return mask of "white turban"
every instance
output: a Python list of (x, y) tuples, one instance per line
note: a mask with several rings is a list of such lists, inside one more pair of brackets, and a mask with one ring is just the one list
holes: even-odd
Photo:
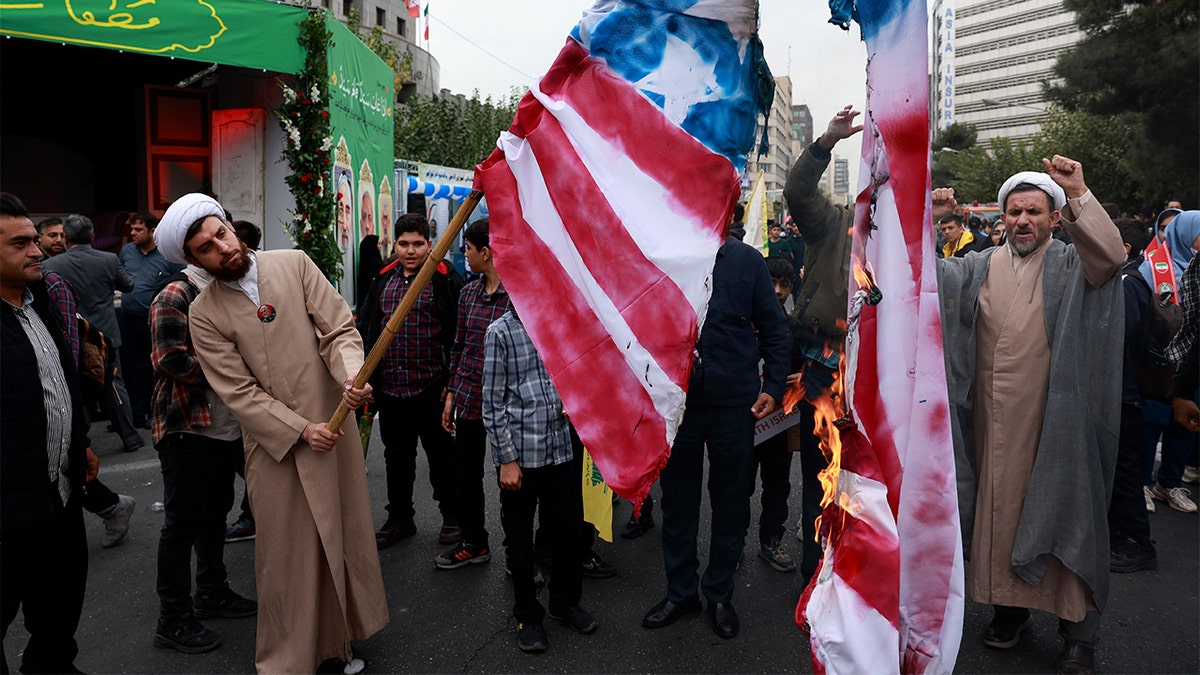
[(998, 203), (1003, 211), (1006, 204), (1006, 199), (1010, 192), (1017, 186), (1024, 183), (1034, 185), (1050, 196), (1054, 210), (1061, 210), (1066, 203), (1066, 197), (1062, 188), (1052, 180), (1047, 173), (1026, 171), (1017, 173), (1008, 179), (1001, 187), (998, 194)]
[(225, 221), (225, 210), (213, 197), (198, 193), (190, 193), (181, 197), (171, 204), (155, 229), (154, 234), (156, 245), (165, 259), (173, 263), (186, 264), (184, 245), (187, 232), (193, 223), (208, 216), (216, 216)]

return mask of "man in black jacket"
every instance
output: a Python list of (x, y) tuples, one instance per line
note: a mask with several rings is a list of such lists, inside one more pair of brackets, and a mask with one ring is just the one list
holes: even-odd
[[(413, 500), (418, 436), (426, 453), (433, 492), (443, 519), (439, 543), (456, 544), (462, 539), (455, 506), (455, 484), (453, 478), (453, 439), (441, 424), (450, 353), (456, 333), (458, 297), (464, 282), (454, 269), (442, 262), (426, 287), (421, 292), (371, 379), (384, 447), (388, 494), (387, 519), (375, 536), (379, 550), (415, 533)], [(357, 320), (366, 351), (370, 352), (390, 317), (408, 291), (431, 251), (428, 222), (421, 214), (407, 214), (395, 221), (395, 261), (383, 268), (370, 287)]]
[[(789, 368), (789, 339), (786, 321), (761, 252), (730, 236), (717, 253), (712, 275), (712, 293), (698, 342), (688, 390), (686, 411), (675, 438), (669, 461), (661, 473), (662, 501), (662, 547), (667, 579), (667, 596), (645, 614), (642, 626), (654, 629), (672, 624), (683, 614), (700, 609), (699, 590), (707, 597), (709, 617), (715, 634), (725, 639), (736, 637), (740, 623), (731, 601), (734, 588), (733, 576), (741, 555), (750, 516), (750, 499), (754, 476), (754, 431), (756, 422), (771, 412), (782, 399)], [(709, 494), (712, 513), (710, 550), (704, 576), (698, 580), (697, 537), (705, 452), (709, 461)], [(761, 379), (759, 375), (760, 356), (763, 362)]]
[[(78, 649), (74, 636), (82, 611), (87, 571), (87, 549), (80, 498), (87, 471), (85, 453), (89, 443), (74, 368), (63, 327), (43, 283), (37, 232), (24, 205), (14, 195), (0, 193), (0, 331), (0, 522), (0, 601), (4, 634), (22, 607), (30, 637), (22, 656), (22, 673), (72, 673)], [(0, 654), (4, 674), (10, 671), (5, 655)]]

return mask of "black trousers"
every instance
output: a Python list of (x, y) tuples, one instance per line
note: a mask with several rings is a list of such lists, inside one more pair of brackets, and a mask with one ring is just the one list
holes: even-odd
[[(788, 500), (790, 493), (790, 474), (793, 453), (789, 450), (786, 431), (766, 440), (754, 448), (755, 463), (761, 486), (761, 510), (759, 522), (759, 545), (768, 543), (784, 535), (788, 511)], [(754, 488), (752, 480), (751, 492)]]
[[(81, 507), (76, 496), (63, 508), (55, 488), (47, 482), (47, 498), (56, 505), (52, 522), (46, 526), (25, 532), (5, 534), (0, 547), (0, 611), (5, 636), (19, 609), (23, 611), (25, 627), (30, 636), (22, 657), (20, 670), (25, 673), (75, 673), (74, 660), (78, 653), (75, 637), (83, 606), (88, 565), (86, 537)], [(10, 671), (3, 645), (0, 643), (0, 672), (6, 674)]]
[(125, 384), (129, 396), (132, 415), (145, 417), (152, 414), (152, 405), (154, 381), (153, 367), (150, 360), (151, 348), (151, 334), (148, 317), (131, 314), (122, 311), (118, 315), (122, 343), (119, 349)]
[(457, 514), (464, 541), (474, 546), (487, 547), (489, 543), (489, 534), (486, 528), (486, 505), (483, 486), (484, 464), (487, 447), (486, 432), (482, 419), (460, 419), (456, 420), (456, 433), (454, 437), (454, 472)]
[(81, 496), (81, 506), (90, 513), (100, 515), (105, 511), (119, 503), (119, 496), (97, 478), (85, 484), (85, 491)]
[(505, 534), (505, 543), (514, 593), (513, 615), (522, 623), (542, 622), (545, 609), (537, 599), (534, 581), (533, 527), (535, 511), (540, 512), (542, 528), (548, 528), (546, 540), (551, 544), (554, 566), (548, 587), (550, 608), (557, 613), (580, 603), (582, 584), (582, 563), (585, 551), (583, 540), (582, 452), (574, 451), (571, 462), (545, 467), (522, 469), (522, 487), (515, 491), (500, 489), (501, 521)]
[(198, 591), (214, 591), (225, 586), (227, 576), (223, 556), (226, 515), (233, 503), (233, 481), (237, 459), (243, 452), (242, 440), (220, 441), (193, 434), (173, 433), (163, 438), (158, 447), (163, 477), (164, 503), (164, 521), (159, 540), (157, 566), (157, 590), (160, 601), (160, 617), (165, 620), (185, 618), (192, 613), (191, 555), (194, 548), (196, 556), (196, 587)]
[(823, 550), (816, 538), (816, 520), (820, 515), (824, 489), (819, 480), (819, 473), (826, 468), (828, 463), (820, 448), (820, 440), (813, 431), (815, 410), (807, 400), (801, 400), (799, 406), (801, 411), (800, 432), (800, 445), (802, 508), (801, 531), (803, 539), (800, 570), (805, 579), (810, 579), (815, 572), (821, 558)]
[(376, 392), (374, 396), (379, 412), (380, 435), (384, 445), (388, 502), (386, 507), (389, 522), (403, 524), (412, 523), (416, 512), (413, 507), (413, 490), (416, 474), (416, 456), (418, 437), (426, 455), (434, 499), (438, 504), (444, 522), (457, 523), (453, 467), (454, 441), (441, 425), (442, 403), (438, 398), (442, 387), (436, 383), (417, 396), (409, 398), (399, 398)]
[(1150, 524), (1145, 504), (1142, 480), (1144, 459), (1142, 408), (1124, 402), (1121, 407), (1121, 422), (1118, 449), (1108, 519), (1110, 538), (1113, 542), (1128, 538), (1139, 544), (1146, 545), (1151, 543)]
[[(733, 592), (733, 575), (741, 555), (750, 517), (750, 499), (754, 468), (753, 438), (755, 421), (748, 406), (689, 406), (678, 431), (669, 461), (659, 477), (662, 494), (662, 546), (668, 586), (667, 598), (676, 604), (696, 594), (698, 584), (711, 602), (729, 602)], [(712, 512), (710, 552), (703, 578), (698, 581), (697, 540), (706, 445), (709, 465), (707, 484)]]

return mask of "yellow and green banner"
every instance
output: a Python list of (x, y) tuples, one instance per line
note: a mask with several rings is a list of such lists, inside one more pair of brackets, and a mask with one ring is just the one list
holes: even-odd
[(307, 14), (304, 8), (258, 0), (50, 0), (42, 1), (0, 0), (0, 34), (56, 42), (268, 70), (283, 73), (297, 73), (304, 65), (304, 53), (297, 41), (299, 23)]

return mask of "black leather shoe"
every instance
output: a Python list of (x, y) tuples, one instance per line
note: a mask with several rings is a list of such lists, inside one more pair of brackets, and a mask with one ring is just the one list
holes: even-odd
[(1058, 662), (1058, 673), (1071, 675), (1078, 674), (1090, 674), (1095, 672), (1094, 659), (1094, 648), (1083, 644), (1067, 642), (1064, 646), (1064, 650)]
[(715, 603), (709, 602), (708, 611), (714, 633), (721, 638), (728, 639), (736, 637), (739, 631), (740, 625), (738, 617), (732, 604), (728, 602), (724, 603)]
[(1018, 643), (1020, 636), (1033, 622), (1032, 616), (1028, 609), (1017, 610), (1007, 609), (1002, 611), (997, 611), (993, 619), (983, 632), (983, 642), (986, 646), (997, 649), (1008, 649), (1013, 647)]
[(673, 624), (685, 614), (693, 612), (698, 612), (701, 608), (700, 596), (694, 595), (677, 604), (665, 598), (657, 604), (644, 616), (642, 624), (645, 628), (653, 629), (667, 626)]
[(653, 510), (654, 502), (652, 497), (648, 495), (644, 501), (640, 518), (636, 518), (632, 515), (620, 533), (621, 537), (627, 539), (635, 539), (641, 536), (654, 527)]

